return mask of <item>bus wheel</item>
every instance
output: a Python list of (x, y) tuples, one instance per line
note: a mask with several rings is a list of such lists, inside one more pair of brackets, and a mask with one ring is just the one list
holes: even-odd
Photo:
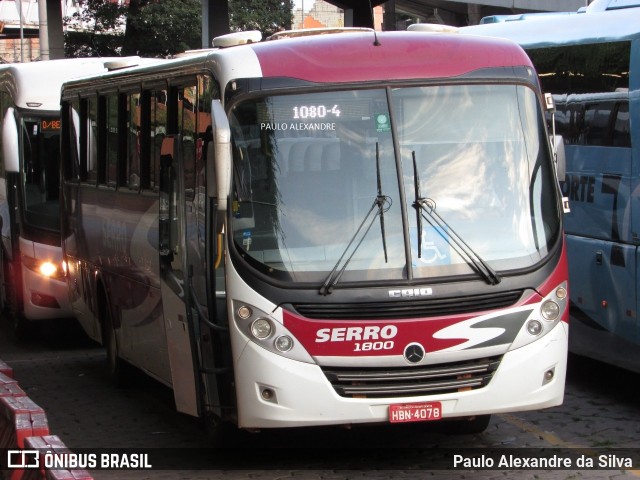
[(203, 420), (207, 438), (210, 446), (217, 448), (228, 447), (239, 447), (241, 444), (242, 432), (234, 423), (222, 419), (210, 412), (206, 412), (203, 416)]
[(106, 349), (107, 357), (107, 365), (109, 375), (115, 384), (123, 387), (126, 383), (127, 378), (126, 371), (126, 364), (119, 356), (119, 349), (116, 334), (109, 310), (106, 306), (102, 310), (104, 313), (104, 319), (103, 324), (104, 328), (103, 335), (103, 341)]
[(8, 276), (5, 269), (6, 269), (7, 261), (6, 262), (4, 251), (0, 252), (0, 312), (4, 314), (8, 311), (9, 305), (7, 291), (7, 280)]
[(9, 312), (8, 315), (10, 319), (13, 331), (15, 336), (18, 340), (23, 341), (27, 340), (31, 337), (32, 333), (30, 322), (23, 317), (20, 313), (16, 312)]
[(466, 417), (454, 420), (446, 421), (446, 425), (444, 428), (447, 433), (458, 434), (478, 434), (484, 432), (487, 428), (491, 419), (491, 415), (478, 415), (471, 417)]
[(16, 289), (16, 282), (14, 266), (6, 257), (3, 251), (1, 256), (1, 269), (2, 273), (0, 293), (0, 304), (2, 313), (9, 321), (14, 334), (17, 339), (21, 341), (27, 340), (34, 334), (34, 325), (23, 316), (22, 311), (22, 307), (18, 300), (18, 293)]

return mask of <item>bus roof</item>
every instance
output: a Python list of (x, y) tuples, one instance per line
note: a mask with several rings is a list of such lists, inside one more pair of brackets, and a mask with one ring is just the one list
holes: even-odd
[[(462, 75), (476, 70), (493, 67), (533, 66), (528, 57), (518, 45), (508, 40), (465, 36), (443, 33), (405, 32), (376, 32), (370, 31), (338, 33), (282, 39), (218, 49), (208, 49), (154, 65), (135, 67), (121, 71), (100, 75), (106, 86), (113, 81), (122, 80), (122, 75), (129, 75), (132, 81), (139, 76), (164, 71), (185, 71), (189, 68), (211, 68), (223, 87), (231, 80), (244, 78), (287, 77), (312, 82), (348, 83), (378, 80), (448, 78)], [(88, 85), (93, 79), (70, 82), (69, 85)]]
[(63, 82), (84, 75), (93, 74), (105, 71), (105, 62), (117, 59), (114, 58), (76, 58), (72, 59), (64, 59), (0, 65), (0, 89), (10, 94), (15, 105), (20, 108), (26, 108), (47, 111), (56, 111), (60, 109), (60, 93)]
[(252, 45), (265, 77), (290, 77), (319, 82), (342, 82), (399, 79), (455, 77), (476, 70), (489, 67), (517, 66), (530, 65), (529, 60), (520, 49), (509, 42), (477, 38), (471, 39), (456, 34), (413, 32), (377, 32), (377, 46), (373, 32), (363, 33), (335, 34), (295, 39), (289, 39)]
[(640, 8), (627, 8), (623, 9), (600, 11), (591, 11), (566, 15), (556, 15), (526, 16), (515, 20), (460, 28), (460, 34), (484, 35), (511, 39), (526, 48), (547, 47), (557, 45), (600, 43), (611, 41), (628, 40), (640, 38)]

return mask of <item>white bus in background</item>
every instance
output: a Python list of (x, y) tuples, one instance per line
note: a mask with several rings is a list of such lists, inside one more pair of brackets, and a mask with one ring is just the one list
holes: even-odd
[(59, 199), (60, 139), (60, 92), (62, 83), (66, 80), (105, 70), (105, 62), (117, 59), (91, 58), (57, 60), (0, 66), (0, 210), (1, 226), (0, 285), (0, 306), (8, 315), (18, 336), (24, 335), (32, 321), (60, 318), (71, 316), (66, 285), (64, 281), (61, 260)]

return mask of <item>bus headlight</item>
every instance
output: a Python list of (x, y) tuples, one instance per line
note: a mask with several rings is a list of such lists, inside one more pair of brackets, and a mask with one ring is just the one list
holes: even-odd
[(284, 325), (281, 319), (281, 313), (276, 310), (268, 313), (244, 302), (232, 300), (233, 321), (237, 329), (230, 329), (232, 335), (242, 335), (251, 342), (274, 354), (294, 360), (312, 364), (316, 363), (304, 347)]
[(551, 289), (544, 297), (540, 299), (540, 303), (535, 305), (535, 308), (523, 310), (529, 314), (519, 332), (509, 348), (509, 350), (514, 350), (522, 347), (542, 338), (550, 332), (554, 330), (557, 326), (568, 313), (569, 294), (568, 289), (567, 282), (565, 281)]
[(547, 300), (542, 303), (541, 308), (541, 313), (544, 318), (549, 321), (553, 321), (557, 319), (560, 313), (560, 307), (555, 301), (551, 300)]
[(542, 325), (539, 321), (534, 319), (527, 322), (527, 330), (531, 335), (536, 336), (540, 335), (541, 332), (542, 334), (543, 329)]
[(270, 337), (273, 329), (270, 321), (264, 318), (257, 318), (251, 325), (251, 333), (258, 339), (265, 339)]
[(246, 306), (247, 305), (243, 305), (238, 308), (237, 313), (237, 314), (241, 319), (245, 320), (251, 317), (252, 313), (253, 313), (250, 307)]
[(286, 352), (292, 349), (294, 345), (294, 341), (290, 336), (286, 335), (278, 336), (274, 342), (275, 348), (281, 352)]
[(61, 264), (48, 260), (41, 260), (27, 256), (22, 256), (22, 264), (28, 269), (44, 277), (59, 280), (63, 278), (65, 273)]
[(46, 261), (40, 264), (39, 270), (42, 275), (47, 277), (51, 277), (55, 275), (56, 274), (58, 270), (56, 266), (56, 265), (51, 262)]

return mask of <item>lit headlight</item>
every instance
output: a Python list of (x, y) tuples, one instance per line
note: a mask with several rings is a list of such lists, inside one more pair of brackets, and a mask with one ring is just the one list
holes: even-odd
[(63, 266), (55, 262), (47, 260), (41, 260), (27, 256), (22, 256), (22, 262), (25, 267), (34, 272), (35, 272), (44, 277), (56, 279), (62, 279), (64, 276)]
[(39, 269), (40, 273), (44, 276), (49, 277), (55, 276), (58, 270), (57, 266), (51, 262), (45, 261), (45, 262), (41, 263)]

